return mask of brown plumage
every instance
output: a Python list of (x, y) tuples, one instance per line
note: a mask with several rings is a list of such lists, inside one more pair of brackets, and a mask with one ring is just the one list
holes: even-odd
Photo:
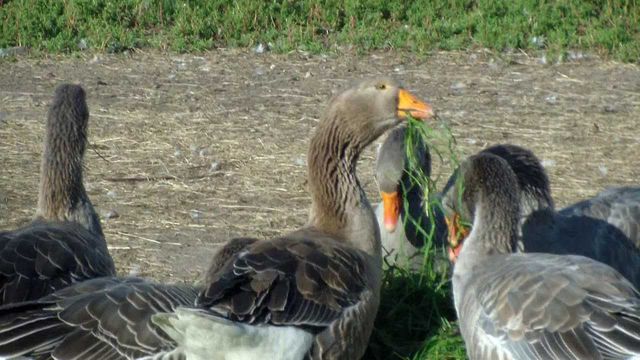
[[(205, 287), (194, 302), (189, 303), (194, 287), (186, 289), (122, 279), (98, 279), (75, 285), (40, 301), (0, 311), (0, 355), (54, 355), (58, 359), (67, 359), (80, 353), (84, 358), (106, 356), (115, 360), (150, 355), (157, 359), (220, 359), (233, 353), (237, 359), (273, 358), (284, 359), (358, 359), (364, 353), (376, 314), (381, 283), (381, 255), (380, 240), (374, 215), (354, 172), (360, 151), (378, 136), (404, 119), (407, 111), (417, 118), (426, 119), (432, 115), (430, 107), (416, 99), (391, 80), (380, 79), (364, 82), (334, 98), (319, 124), (309, 149), (309, 181), (312, 198), (310, 217), (306, 226), (282, 237), (268, 240), (234, 239), (219, 250), (206, 277)], [(155, 305), (156, 296), (168, 306), (160, 309)], [(91, 286), (96, 289), (85, 293), (73, 289)], [(135, 317), (129, 318), (123, 309), (134, 309)], [(46, 326), (56, 330), (47, 336)], [(140, 326), (130, 327), (131, 320)]]
[(376, 314), (381, 280), (381, 247), (377, 224), (372, 210), (355, 174), (357, 161), (361, 151), (384, 132), (397, 124), (406, 116), (402, 108), (413, 101), (412, 116), (423, 119), (432, 116), (431, 108), (414, 98), (395, 82), (387, 79), (378, 79), (364, 82), (338, 95), (331, 100), (311, 140), (308, 155), (308, 179), (312, 202), (308, 224), (301, 229), (283, 237), (254, 243), (241, 252), (219, 272), (217, 277), (198, 298), (197, 304), (234, 321), (258, 325), (297, 326), (316, 334), (310, 354), (313, 359), (357, 359), (364, 353)]
[(40, 185), (36, 218), (51, 221), (70, 221), (79, 223), (98, 236), (103, 237), (103, 233), (99, 219), (88, 197), (83, 182), (83, 160), (87, 142), (87, 131), (89, 112), (86, 102), (85, 92), (81, 86), (68, 84), (63, 84), (56, 88), (53, 101), (48, 113), (46, 138), (41, 162)]
[(46, 139), (42, 159), (37, 213), (34, 222), (20, 229), (0, 234), (0, 304), (36, 299), (75, 282), (96, 277), (115, 275), (115, 268), (106, 246), (99, 220), (87, 195), (82, 180), (82, 167), (87, 138), (88, 111), (84, 91), (80, 86), (64, 84), (57, 88), (48, 115)]

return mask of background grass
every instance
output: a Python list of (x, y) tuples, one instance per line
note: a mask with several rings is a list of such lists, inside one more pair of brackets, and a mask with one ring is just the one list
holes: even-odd
[(418, 55), (437, 49), (448, 50), (484, 47), (501, 51), (508, 49), (543, 49), (558, 56), (572, 49), (584, 49), (623, 61), (638, 62), (640, 58), (640, 5), (638, 0), (427, 0), (412, 1), (396, 0), (345, 1), (329, 0), (214, 0), (210, 1), (138, 0), (0, 0), (0, 47), (21, 46), (52, 52), (69, 52), (89, 48), (111, 51), (145, 47), (168, 49), (184, 52), (200, 51), (217, 47), (254, 46), (258, 43), (271, 43), (275, 51), (287, 51), (297, 49), (314, 52), (333, 50), (339, 47), (352, 47), (358, 51), (393, 48), (412, 50)]

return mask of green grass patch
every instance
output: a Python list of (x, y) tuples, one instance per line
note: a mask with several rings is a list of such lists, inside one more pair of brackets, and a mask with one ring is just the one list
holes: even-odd
[(275, 50), (284, 52), (296, 49), (314, 52), (333, 51), (339, 46), (352, 46), (359, 51), (379, 49), (401, 49), (414, 51), (418, 56), (433, 50), (448, 50), (484, 47), (500, 51), (507, 49), (544, 50), (552, 54), (561, 54), (570, 49), (588, 50), (623, 61), (636, 62), (640, 60), (640, 3), (636, 0), (497, 0), (423, 0), (415, 1), (393, 0), (346, 1), (326, 0), (214, 0), (210, 1), (140, 0), (4, 0), (0, 7), (0, 47), (23, 46), (50, 52), (70, 52), (85, 47), (115, 52), (133, 48), (148, 47), (187, 52), (200, 51), (217, 47), (254, 46), (259, 42), (272, 44)]

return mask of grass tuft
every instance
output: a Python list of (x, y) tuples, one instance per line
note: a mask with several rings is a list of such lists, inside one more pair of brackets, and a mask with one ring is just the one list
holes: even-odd
[(332, 51), (340, 47), (348, 47), (360, 51), (383, 49), (405, 49), (420, 55), (436, 50), (455, 50), (482, 47), (502, 51), (510, 49), (543, 50), (553, 57), (560, 57), (572, 50), (586, 50), (627, 62), (638, 62), (640, 58), (640, 5), (637, 0), (571, 0), (551, 1), (529, 0), (501, 1), (486, 0), (420, 1), (409, 2), (401, 0), (344, 1), (238, 0), (197, 1), (193, 0), (11, 0), (0, 4), (0, 47), (23, 46), (50, 52), (72, 52), (86, 47), (114, 52), (143, 47), (149, 47), (186, 52), (201, 51), (218, 47), (253, 47), (259, 42), (272, 44), (274, 50), (283, 52), (301, 50), (313, 52)]

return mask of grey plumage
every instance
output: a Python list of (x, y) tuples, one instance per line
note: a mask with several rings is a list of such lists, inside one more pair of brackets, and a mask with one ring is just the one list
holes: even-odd
[(132, 359), (147, 356), (160, 356), (171, 352), (175, 345), (167, 335), (151, 322), (151, 316), (161, 312), (172, 312), (179, 306), (192, 306), (199, 289), (185, 285), (162, 285), (135, 278), (124, 278), (104, 277), (77, 283), (38, 300), (13, 304), (0, 307), (0, 355), (6, 357), (26, 355), (37, 358), (70, 359)]
[[(111, 359), (117, 360), (144, 358), (163, 360), (183, 360), (185, 355), (176, 349), (177, 344), (152, 320), (157, 314), (172, 313), (179, 307), (195, 308), (195, 301), (202, 287), (189, 285), (173, 285), (161, 284), (139, 278), (118, 278), (111, 276), (78, 282), (37, 300), (7, 305), (0, 307), (0, 357), (27, 356), (46, 359), (68, 360), (80, 358)], [(237, 238), (228, 241), (214, 253), (211, 264), (204, 278), (206, 285), (212, 280), (212, 276), (228, 263), (236, 252), (242, 252), (249, 245), (258, 240), (247, 238)]]
[(565, 216), (583, 216), (604, 221), (614, 226), (619, 230), (638, 248), (640, 248), (640, 187), (618, 187), (604, 190), (591, 199), (584, 200), (560, 210), (559, 214)]
[(74, 223), (38, 222), (23, 229), (0, 235), (0, 302), (4, 304), (37, 299), (78, 281), (103, 276), (115, 276), (115, 267), (103, 239), (97, 237), (78, 224)]
[[(514, 254), (519, 207), (517, 178), (506, 162), (492, 155), (483, 154), (471, 157), (463, 166), (465, 188), (461, 195), (454, 188), (445, 195), (447, 217), (458, 212), (473, 219), (472, 231), (465, 241), (455, 266), (453, 279), (454, 297), (463, 336), (470, 359), (627, 359), (640, 355), (640, 295), (622, 275), (607, 265), (582, 256), (567, 256), (537, 253)], [(462, 198), (462, 207), (456, 200)]]

